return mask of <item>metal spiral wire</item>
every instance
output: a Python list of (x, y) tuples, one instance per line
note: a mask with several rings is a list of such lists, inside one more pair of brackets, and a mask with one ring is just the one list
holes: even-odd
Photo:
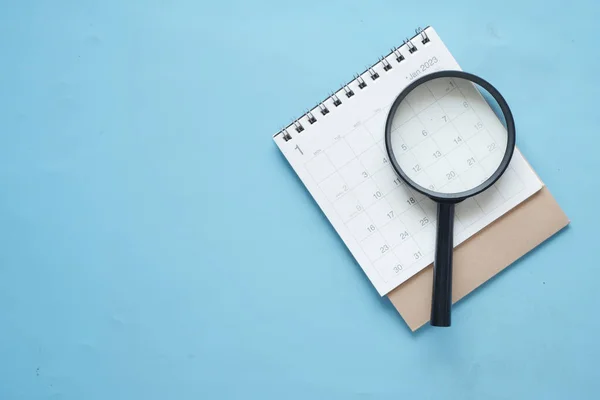
[[(393, 69), (393, 65), (387, 60), (391, 55), (397, 63), (401, 63), (412, 54), (418, 51), (417, 43), (424, 45), (430, 42), (426, 29), (416, 28), (415, 35), (411, 38), (406, 38), (401, 46), (392, 48), (389, 53), (385, 56), (380, 57), (376, 63), (366, 68), (362, 73), (355, 75), (351, 81), (342, 85), (338, 91), (332, 93), (326, 98), (320, 102), (311, 110), (309, 110), (275, 135), (276, 136), (280, 134), (286, 142), (293, 139), (293, 135), (289, 133), (292, 130), (299, 134), (305, 130), (305, 128), (300, 121), (304, 119), (311, 125), (317, 123), (319, 119), (327, 116), (330, 112), (330, 110), (325, 103), (329, 100), (336, 108), (343, 105), (343, 103), (336, 93), (343, 93), (348, 100), (356, 94), (349, 86), (355, 82), (360, 90), (367, 88), (369, 83), (362, 77), (368, 75), (371, 81), (376, 81), (380, 78), (380, 74), (373, 68), (379, 64), (385, 73)], [(401, 47), (405, 49), (401, 53)]]

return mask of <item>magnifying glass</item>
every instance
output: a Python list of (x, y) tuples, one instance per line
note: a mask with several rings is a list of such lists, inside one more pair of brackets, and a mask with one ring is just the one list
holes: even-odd
[(466, 199), (482, 192), (494, 184), (506, 170), (513, 155), (515, 144), (515, 126), (512, 114), (504, 98), (490, 83), (475, 75), (461, 71), (446, 70), (431, 73), (419, 78), (407, 86), (398, 96), (390, 108), (385, 127), (385, 145), (392, 167), (400, 178), (409, 186), (437, 203), (437, 227), (433, 276), (433, 290), (430, 325), (448, 328), (451, 324), (452, 288), (452, 260), (455, 205)]

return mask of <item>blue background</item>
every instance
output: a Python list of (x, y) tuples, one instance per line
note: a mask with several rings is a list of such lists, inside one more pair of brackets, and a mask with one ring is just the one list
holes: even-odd
[[(501, 2), (463, 1), (302, 1), (102, 1), (0, 1), (0, 36), (0, 399), (533, 399), (596, 398), (600, 388), (598, 315), (597, 208), (600, 166), (598, 128), (600, 7), (596, 1), (505, 1)], [(447, 331), (425, 327), (413, 335), (387, 300), (380, 298), (271, 140), (277, 130), (422, 26), (433, 25), (463, 68), (488, 78), (504, 93), (516, 116), (519, 146), (571, 219), (572, 225), (521, 260), (454, 308), (453, 327)]]

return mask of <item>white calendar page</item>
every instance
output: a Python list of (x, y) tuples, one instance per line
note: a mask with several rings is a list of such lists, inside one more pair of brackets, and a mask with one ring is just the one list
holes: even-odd
[[(305, 130), (297, 133), (293, 125), (287, 129), (291, 137), (287, 141), (282, 133), (275, 135), (273, 139), (382, 297), (434, 261), (434, 254), (437, 208), (434, 202), (410, 188), (396, 176), (387, 158), (384, 141), (384, 125), (389, 107), (399, 93), (414, 79), (424, 74), (443, 69), (461, 70), (459, 66), (432, 27), (424, 31), (429, 41), (423, 44), (419, 35), (411, 41), (417, 50), (411, 53), (406, 44), (361, 76), (367, 87), (359, 88), (360, 80), (355, 80), (346, 89), (335, 93), (342, 103), (336, 106), (331, 98), (323, 103), (329, 112), (323, 116), (318, 107), (311, 113), (316, 119), (312, 125), (306, 115), (298, 121)], [(516, 148), (512, 161), (502, 178), (486, 191), (457, 205), (454, 229), (454, 246), (459, 245), (539, 190), (543, 185)], [(469, 158), (478, 157), (483, 160), (483, 155), (463, 154), (461, 145), (482, 137), (489, 138), (489, 133), (497, 130), (499, 121), (489, 113), (481, 112), (481, 103), (463, 110), (450, 109), (435, 97), (425, 95), (420, 100), (424, 111), (430, 107), (443, 112), (448, 123), (455, 127), (461, 139), (435, 150), (444, 151), (444, 158), (455, 159), (462, 167), (452, 169), (458, 180), (469, 180), (481, 173), (486, 163), (469, 163)], [(487, 143), (478, 143), (477, 148), (489, 148)], [(348, 88), (355, 94), (350, 97), (344, 95)], [(374, 72), (380, 77), (374, 80), (370, 77)], [(396, 61), (400, 53), (405, 60)], [(391, 68), (383, 68), (388, 62)]]

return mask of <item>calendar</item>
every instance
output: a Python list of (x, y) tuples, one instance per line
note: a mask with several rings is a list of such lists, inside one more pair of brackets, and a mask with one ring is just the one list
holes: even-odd
[[(437, 206), (434, 202), (406, 185), (394, 172), (387, 157), (384, 141), (385, 123), (390, 106), (400, 92), (416, 78), (438, 70), (461, 70), (458, 64), (431, 26), (409, 39), (273, 137), (276, 144), (335, 229), (380, 295), (385, 295), (433, 262), (434, 256)], [(394, 137), (400, 148), (412, 151), (405, 168), (439, 169), (430, 173), (441, 178), (427, 185), (454, 190), (456, 186), (483, 179), (488, 169), (497, 167), (497, 157), (503, 156), (502, 124), (481, 96), (464, 87), (460, 87), (464, 102), (449, 101), (444, 94), (458, 84), (450, 79), (435, 86), (426, 86), (410, 95), (410, 110), (398, 113), (391, 128), (398, 132)], [(494, 185), (484, 192), (457, 205), (454, 227), (454, 245), (458, 246), (541, 189), (543, 185), (517, 148), (506, 172)]]

